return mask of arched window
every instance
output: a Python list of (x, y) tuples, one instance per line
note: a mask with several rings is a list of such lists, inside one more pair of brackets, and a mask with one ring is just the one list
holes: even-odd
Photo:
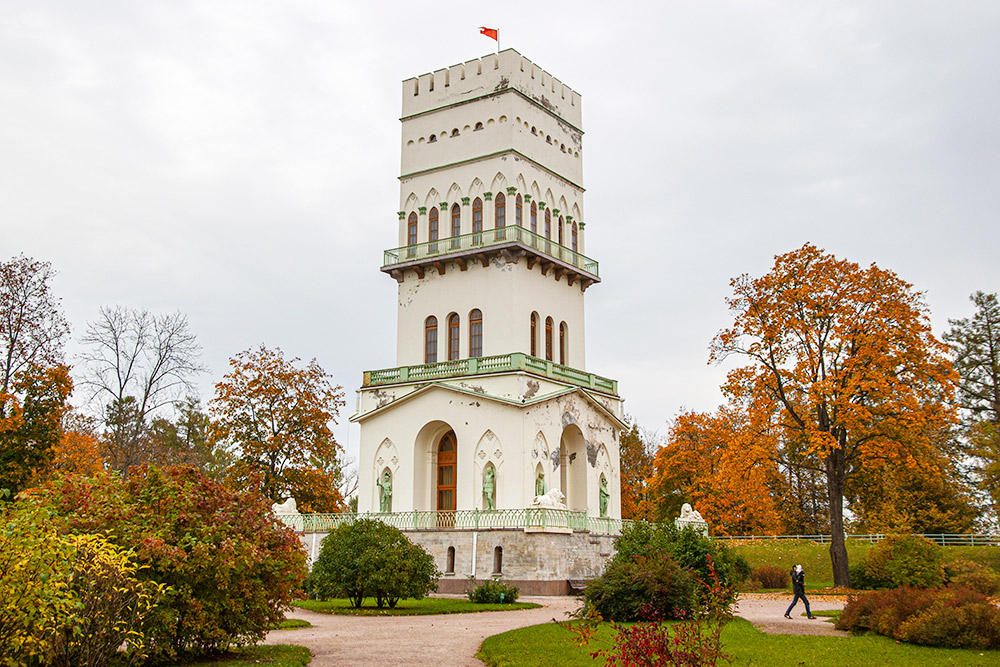
[(432, 143), (437, 141), (437, 136), (434, 134), (433, 134), (429, 136), (428, 143)]
[(559, 328), (559, 363), (563, 365), (567, 364), (567, 326), (565, 322), (561, 322)]
[(547, 317), (545, 321), (545, 359), (549, 361), (553, 361), (553, 327), (554, 323), (552, 317)]
[[(451, 214), (451, 237), (459, 237), (461, 234), (461, 209), (458, 203), (452, 205)], [(454, 249), (459, 247), (460, 242), (456, 239), (452, 241), (451, 246)]]
[(452, 313), (448, 319), (448, 360), (456, 360), (460, 358), (460, 316), (456, 313)]
[(498, 193), (495, 198), (495, 228), (500, 229), (506, 227), (505, 195), (502, 193)]
[(478, 121), (475, 125), (474, 130), (476, 131), (484, 129), (483, 123)]
[(417, 243), (417, 228), (418, 220), (416, 212), (411, 212), (408, 219), (407, 232), (407, 244), (409, 246), (407, 253), (408, 257), (413, 257), (415, 254), (415, 248), (413, 248)]
[(469, 315), (469, 358), (475, 358), (482, 357), (482, 336), (483, 332), (482, 319), (482, 312), (478, 309), (473, 309)]
[(503, 548), (500, 546), (496, 546), (494, 550), (493, 575), (497, 575), (502, 574), (503, 556)]
[(544, 235), (546, 239), (551, 239), (551, 209), (546, 208), (544, 215)]
[(557, 222), (557, 241), (559, 245), (563, 245), (563, 229), (564, 221), (563, 216), (560, 215)]
[(578, 252), (578, 226), (575, 220), (572, 224), (571, 233), (571, 239), (572, 249), (574, 252)]
[(437, 207), (432, 207), (429, 212), (428, 222), (429, 226), (428, 241), (431, 242), (428, 248), (429, 252), (437, 252), (437, 244), (435, 243), (439, 237), (439, 213)]
[(538, 317), (537, 313), (533, 312), (530, 317), (530, 356), (537, 357), (537, 339)]
[[(530, 230), (533, 234), (537, 234), (537, 203), (534, 201), (532, 201), (530, 207)], [(535, 244), (534, 236), (532, 239), (533, 245)]]
[(454, 128), (451, 133), (450, 137), (455, 137), (459, 136), (459, 130), (456, 128)]
[(519, 227), (523, 226), (523, 222), (522, 211), (523, 203), (522, 196), (518, 194), (515, 201), (515, 224)]
[(437, 330), (438, 323), (435, 316), (429, 316), (425, 321), (425, 363), (437, 363), (437, 358), (438, 341)]
[[(438, 446), (437, 469), (437, 511), (452, 511), (456, 509), (455, 499), (456, 487), (457, 443), (454, 431), (450, 431), (441, 438)], [(446, 515), (439, 518), (439, 524), (453, 524), (453, 515)]]
[(483, 203), (481, 199), (477, 197), (473, 202), (472, 211), (473, 220), (472, 218), (473, 244), (479, 245), (482, 241), (482, 237), (481, 233), (483, 228)]
[(446, 563), (445, 574), (454, 574), (455, 568), (455, 555), (456, 551), (454, 546), (449, 546), (447, 550)]

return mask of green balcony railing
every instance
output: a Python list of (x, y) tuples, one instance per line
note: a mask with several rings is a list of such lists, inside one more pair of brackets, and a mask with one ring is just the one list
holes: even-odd
[(617, 381), (522, 353), (509, 353), (511, 354), (465, 359), (363, 372), (363, 386), (375, 386), (453, 377), (516, 371), (523, 371), (557, 380), (563, 381), (605, 393), (618, 395)]
[(594, 534), (619, 535), (623, 527), (630, 522), (608, 518), (588, 517), (586, 512), (546, 508), (526, 508), (522, 509), (488, 510), (431, 511), (416, 511), (393, 513), (370, 513), (308, 514), (278, 515), (279, 519), (299, 532), (329, 532), (342, 525), (352, 523), (360, 518), (373, 518), (404, 531), (445, 530), (449, 529), (472, 530), (521, 529), (563, 529), (577, 531), (588, 531)]
[(507, 226), (499, 229), (490, 229), (458, 236), (454, 236), (384, 251), (383, 269), (406, 263), (440, 258), (444, 259), (451, 255), (465, 254), (469, 251), (493, 246), (517, 244), (567, 264), (595, 277), (599, 277), (599, 266), (598, 262), (523, 227), (515, 226)]

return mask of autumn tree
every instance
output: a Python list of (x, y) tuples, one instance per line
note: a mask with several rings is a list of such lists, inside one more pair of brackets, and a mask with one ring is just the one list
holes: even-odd
[(714, 414), (686, 412), (675, 420), (668, 434), (666, 445), (657, 451), (654, 463), (655, 472), (650, 482), (650, 490), (658, 506), (658, 520), (665, 521), (678, 517), (683, 503), (691, 503), (708, 522), (712, 532), (732, 535), (773, 534), (779, 531), (781, 523), (772, 489), (781, 482), (773, 461), (760, 453), (762, 449), (750, 443), (750, 438), (762, 436), (752, 433), (743, 414), (730, 407), (722, 407)]
[(964, 415), (963, 425), (970, 453), (977, 459), (977, 475), (983, 488), (992, 498), (995, 513), (1000, 514), (1000, 302), (995, 294), (986, 294), (980, 291), (969, 297), (975, 306), (975, 312), (971, 318), (949, 320), (950, 330), (943, 338), (952, 345), (955, 366), (961, 377), (959, 384), (959, 399)]
[(25, 486), (49, 464), (53, 447), (59, 439), (59, 423), (72, 387), (68, 366), (63, 365), (63, 346), (70, 330), (59, 306), (59, 300), (51, 294), (50, 282), (54, 274), (49, 263), (36, 261), (22, 255), (0, 264), (0, 488), (11, 489), (10, 497)]
[(300, 508), (306, 511), (336, 511), (342, 509), (343, 501), (338, 491), (338, 455), (341, 449), (330, 429), (344, 403), (342, 388), (331, 383), (331, 378), (315, 360), (298, 367), (299, 358), (287, 360), (280, 349), (271, 350), (262, 345), (240, 353), (230, 360), (230, 372), (217, 384), (215, 397), (209, 404), (214, 439), (233, 459), (227, 474), (238, 487), (255, 486), (275, 503), (294, 495)]
[(82, 386), (89, 391), (91, 400), (98, 405), (104, 426), (103, 442), (106, 461), (113, 470), (125, 472), (132, 466), (151, 460), (149, 430), (151, 417), (162, 411), (177, 406), (185, 396), (194, 393), (193, 378), (204, 370), (199, 363), (200, 347), (190, 330), (186, 317), (179, 313), (154, 315), (145, 310), (101, 307), (98, 319), (88, 324), (87, 332), (81, 341), (88, 348), (81, 356), (84, 372)]
[(223, 455), (211, 443), (211, 423), (208, 414), (203, 410), (199, 399), (195, 397), (188, 397), (177, 406), (176, 415), (173, 419), (165, 417), (156, 417), (151, 421), (149, 431), (150, 448), (152, 460), (161, 465), (192, 465), (209, 476), (215, 478), (221, 476), (225, 465)]
[(623, 519), (652, 520), (652, 506), (647, 495), (647, 480), (653, 476), (653, 456), (648, 437), (644, 437), (636, 423), (632, 422), (628, 430), (623, 430), (620, 437), (621, 483), (621, 510)]
[(89, 416), (69, 408), (63, 416), (59, 441), (53, 449), (52, 470), (60, 474), (77, 474), (85, 476), (92, 476), (104, 471), (104, 463), (100, 452), (101, 446), (95, 420)]
[[(712, 360), (720, 361), (735, 354), (749, 363), (730, 372), (724, 390), (729, 399), (781, 434), (765, 453), (783, 464), (810, 467), (826, 477), (831, 533), (830, 552), (835, 585), (850, 586), (843, 514), (846, 485), (863, 469), (888, 462), (910, 465), (934, 447), (933, 431), (956, 419), (950, 403), (957, 377), (947, 356), (948, 348), (932, 335), (923, 297), (893, 273), (873, 265), (865, 269), (809, 245), (777, 257), (772, 270), (759, 279), (743, 275), (731, 281), (734, 294), (727, 301), (736, 318), (732, 327), (719, 333), (712, 343)], [(809, 456), (801, 464), (788, 459), (781, 445), (785, 442), (800, 443)]]

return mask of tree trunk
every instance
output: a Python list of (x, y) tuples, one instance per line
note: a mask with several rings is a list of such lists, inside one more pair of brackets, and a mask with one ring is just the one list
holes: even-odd
[(840, 587), (850, 588), (850, 577), (844, 530), (843, 513), (843, 471), (844, 461), (843, 448), (830, 451), (826, 459), (826, 469), (829, 504), (831, 536), (830, 554), (835, 586)]

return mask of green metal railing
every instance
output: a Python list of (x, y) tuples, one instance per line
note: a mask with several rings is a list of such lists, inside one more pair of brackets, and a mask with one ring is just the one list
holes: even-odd
[(623, 526), (630, 522), (608, 518), (588, 517), (586, 512), (546, 508), (527, 508), (523, 509), (488, 510), (431, 511), (416, 511), (393, 513), (362, 513), (277, 515), (279, 519), (296, 530), (303, 533), (329, 532), (342, 525), (352, 523), (360, 518), (372, 518), (405, 531), (443, 530), (548, 529), (552, 528), (582, 531), (605, 535), (620, 535)]
[(442, 378), (516, 371), (524, 371), (614, 395), (618, 394), (617, 381), (521, 353), (472, 358), (363, 372), (363, 386), (375, 386), (419, 381)]
[(405, 263), (430, 259), (445, 258), (453, 254), (461, 254), (476, 249), (508, 244), (519, 244), (577, 268), (595, 277), (599, 277), (599, 265), (597, 261), (520, 226), (507, 226), (499, 229), (490, 229), (392, 249), (384, 251), (383, 269)]
[[(918, 536), (923, 537), (941, 546), (1000, 546), (1000, 534), (920, 534)], [(755, 535), (729, 536), (717, 535), (712, 539), (731, 540), (806, 540), (825, 544), (831, 542), (831, 535)], [(887, 534), (845, 534), (845, 539), (865, 541), (875, 544), (885, 538)]]

